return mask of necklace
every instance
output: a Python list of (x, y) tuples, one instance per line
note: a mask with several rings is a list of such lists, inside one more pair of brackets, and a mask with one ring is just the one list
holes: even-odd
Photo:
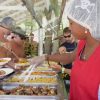
[(84, 50), (85, 48), (85, 44), (83, 48), (80, 52), (79, 57), (81, 60), (86, 60), (86, 55), (83, 55)]
[(83, 60), (87, 60), (89, 56), (89, 55), (91, 52), (92, 51), (88, 51), (88, 53), (84, 53), (85, 46), (84, 46), (80, 54), (80, 59)]
[(81, 58), (81, 59), (86, 60), (86, 55), (83, 55)]
[(82, 50), (81, 51), (79, 56), (81, 60), (87, 60), (92, 54), (99, 44), (98, 42), (97, 44), (96, 44), (90, 48), (86, 50), (85, 45), (84, 46)]

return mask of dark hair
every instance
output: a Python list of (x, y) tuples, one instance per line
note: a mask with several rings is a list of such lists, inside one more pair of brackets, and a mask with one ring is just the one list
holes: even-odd
[(67, 32), (71, 33), (71, 29), (70, 31), (69, 27), (65, 27), (63, 30), (63, 34)]

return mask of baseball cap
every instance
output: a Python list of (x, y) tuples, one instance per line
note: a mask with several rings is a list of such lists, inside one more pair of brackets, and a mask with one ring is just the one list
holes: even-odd
[(16, 34), (17, 35), (19, 35), (22, 39), (26, 39), (27, 36), (25, 31), (21, 29), (22, 28), (18, 26), (18, 27), (15, 28), (12, 32)]
[(5, 19), (4, 17), (0, 23), (0, 26), (9, 30), (13, 30), (14, 29), (16, 24), (15, 20), (11, 17), (5, 17)]

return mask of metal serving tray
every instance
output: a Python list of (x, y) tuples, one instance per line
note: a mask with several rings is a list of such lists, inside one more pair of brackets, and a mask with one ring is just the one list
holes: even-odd
[(9, 95), (1, 95), (0, 98), (0, 100), (60, 100), (59, 97), (55, 96), (37, 96), (39, 97), (35, 96), (23, 96)]
[(51, 86), (58, 85), (58, 83), (28, 83), (24, 82), (26, 83), (22, 82), (9, 82), (5, 83), (7, 82), (1, 82), (4, 84), (11, 84), (12, 85), (13, 84), (18, 85), (16, 84), (23, 85), (45, 85), (43, 86), (48, 85), (49, 86), (50, 85)]
[[(55, 75), (51, 76), (47, 75), (30, 75), (29, 78), (34, 78), (38, 77), (45, 78), (57, 78), (59, 76)], [(20, 75), (16, 75), (16, 74), (11, 77), (20, 77)], [(24, 78), (28, 75), (24, 75), (23, 77), (20, 78)]]
[[(34, 95), (33, 96), (29, 95), (28, 96), (26, 95), (0, 95), (0, 100), (14, 100), (12, 99), (17, 100), (60, 100), (58, 92), (58, 86), (56, 85), (48, 85), (50, 86), (46, 85), (51, 88), (56, 88), (57, 90), (57, 95), (51, 96), (45, 96), (47, 95), (43, 96), (40, 96), (36, 95), (38, 96)], [(18, 84), (14, 85), (16, 84), (9, 84), (5, 83), (7, 84), (1, 84), (0, 87), (1, 88), (5, 90), (10, 90), (20, 85)], [(30, 86), (37, 87), (42, 86), (42, 87), (45, 85), (31, 85), (33, 84), (30, 85), (24, 84), (24, 86)]]
[[(10, 83), (10, 84), (33, 84), (34, 85), (34, 84), (38, 84), (39, 85), (39, 84), (42, 84), (43, 85), (43, 84), (48, 84), (48, 85), (55, 85), (55, 84), (58, 84), (58, 80), (56, 76), (54, 77), (54, 76), (31, 76), (29, 77), (29, 81), (26, 82), (23, 82), (23, 79), (25, 79), (25, 77), (22, 77), (22, 79), (20, 81), (18, 81), (19, 80), (18, 77), (14, 76), (9, 78), (9, 79), (6, 79), (3, 83)], [(54, 82), (53, 81), (52, 82), (49, 79), (52, 79), (52, 78), (54, 79)], [(37, 78), (37, 80), (35, 81), (35, 78)], [(41, 78), (43, 78), (43, 80), (41, 81)], [(48, 78), (48, 82), (46, 82)], [(45, 81), (43, 82), (43, 80)], [(10, 80), (12, 80), (10, 81)], [(17, 78), (17, 79), (16, 78)], [(39, 79), (40, 78), (40, 79)], [(16, 80), (17, 80), (17, 81)], [(34, 81), (33, 80), (34, 80)]]
[(3, 87), (8, 87), (9, 86), (10, 87), (15, 86), (15, 87), (20, 85), (31, 86), (48, 86), (58, 88), (58, 84), (45, 84), (47, 83), (43, 84), (39, 83), (40, 84), (34, 83), (35, 84), (28, 83), (24, 83), (24, 81), (21, 85), (19, 82), (11, 83), (7, 82), (9, 83), (5, 82), (3, 82), (0, 84), (0, 88)]
[[(38, 75), (43, 76), (58, 76), (57, 72), (55, 71), (33, 71), (32, 70), (31, 75), (37, 75), (40, 76)], [(25, 72), (26, 71), (23, 71), (17, 74), (18, 76)], [(26, 76), (28, 74), (27, 72)], [(40, 74), (39, 75), (39, 73), (40, 73)]]

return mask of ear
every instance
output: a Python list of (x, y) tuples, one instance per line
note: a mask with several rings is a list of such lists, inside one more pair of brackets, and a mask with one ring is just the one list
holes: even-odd
[(85, 27), (85, 34), (89, 33), (88, 32), (88, 31)]
[(89, 30), (90, 29), (85, 28), (85, 33), (84, 31), (85, 34), (90, 33)]

